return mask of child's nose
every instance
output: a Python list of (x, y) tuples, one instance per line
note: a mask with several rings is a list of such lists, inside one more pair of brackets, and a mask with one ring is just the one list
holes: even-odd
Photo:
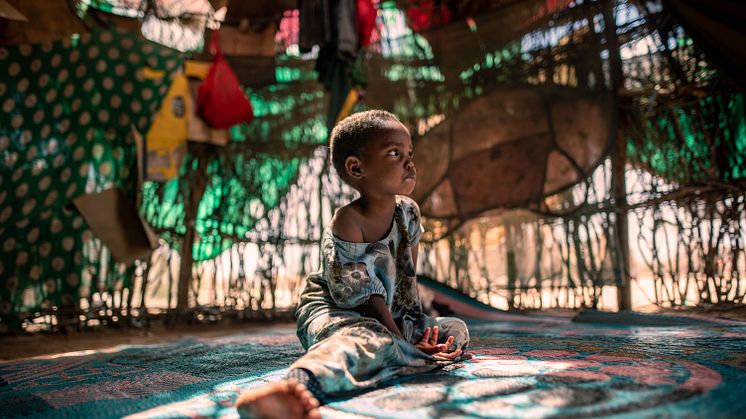
[(409, 169), (410, 170), (414, 168), (415, 166), (412, 158), (411, 157), (407, 157), (405, 163), (405, 168)]

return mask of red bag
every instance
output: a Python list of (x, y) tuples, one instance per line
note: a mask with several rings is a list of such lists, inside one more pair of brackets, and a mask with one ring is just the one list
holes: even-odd
[(204, 81), (199, 87), (197, 100), (198, 114), (207, 124), (214, 128), (221, 129), (228, 128), (239, 123), (252, 121), (254, 117), (252, 106), (241, 87), (235, 74), (227, 61), (220, 51), (217, 32), (213, 32), (210, 49), (214, 56), (214, 61)]

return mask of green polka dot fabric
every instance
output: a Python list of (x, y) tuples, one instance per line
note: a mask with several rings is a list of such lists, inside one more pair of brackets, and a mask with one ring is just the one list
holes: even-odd
[[(117, 281), (127, 281), (132, 277), (130, 269), (114, 265), (72, 204), (72, 199), (82, 194), (97, 192), (113, 186), (120, 187), (133, 196), (136, 183), (135, 149), (131, 134), (132, 126), (144, 134), (168, 87), (172, 73), (181, 66), (181, 54), (145, 40), (138, 34), (119, 31), (103, 31), (39, 45), (0, 46), (0, 190), (0, 276), (3, 280), (0, 292), (0, 330), (19, 328), (21, 319), (41, 310), (77, 306), (80, 297), (110, 290)], [(163, 77), (145, 77), (154, 73)]]

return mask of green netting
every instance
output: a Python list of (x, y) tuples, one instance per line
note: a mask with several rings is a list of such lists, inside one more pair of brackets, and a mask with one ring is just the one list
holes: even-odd
[[(0, 241), (3, 251), (0, 257), (0, 276), (4, 279), (0, 295), (0, 323), (12, 325), (28, 313), (45, 308), (74, 306), (82, 293), (89, 295), (111, 289), (117, 279), (129, 282), (133, 268), (118, 267), (104, 254), (82, 218), (72, 205), (72, 199), (82, 194), (96, 192), (112, 186), (120, 187), (133, 196), (136, 182), (135, 148), (130, 135), (132, 126), (144, 132), (167, 87), (170, 73), (180, 66), (181, 56), (168, 49), (146, 41), (134, 34), (115, 32), (96, 32), (59, 42), (30, 45), (0, 47), (0, 103), (3, 111), (0, 115)], [(142, 70), (146, 67), (165, 72), (162, 78), (146, 79)]]
[(710, 181), (730, 182), (746, 177), (746, 117), (743, 94), (731, 92), (712, 95), (690, 103), (659, 110), (651, 115), (641, 112), (629, 111), (635, 119), (635, 124), (630, 124), (627, 130), (632, 132), (627, 144), (627, 152), (630, 160), (647, 168), (653, 173), (668, 180), (686, 184)]

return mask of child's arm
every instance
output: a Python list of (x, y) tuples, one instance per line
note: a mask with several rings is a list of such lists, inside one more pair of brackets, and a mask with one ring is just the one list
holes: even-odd
[(401, 338), (404, 338), (394, 320), (391, 313), (386, 304), (384, 298), (380, 295), (375, 294), (370, 296), (368, 302), (358, 307), (358, 311), (364, 316), (374, 318), (390, 330), (395, 335)]

